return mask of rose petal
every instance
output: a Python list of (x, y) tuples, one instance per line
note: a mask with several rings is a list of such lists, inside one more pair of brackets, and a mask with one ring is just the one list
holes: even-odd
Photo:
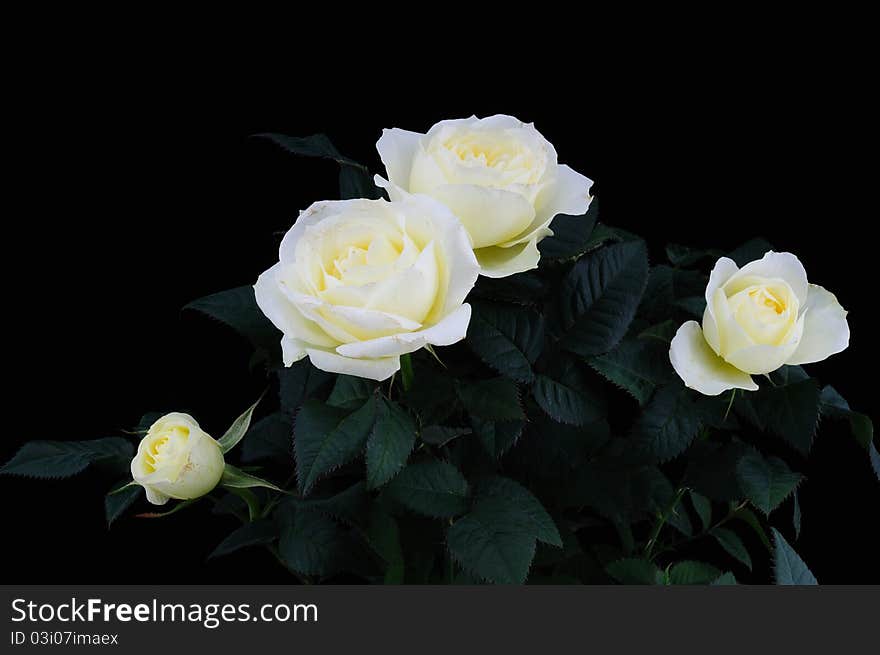
[(419, 147), (419, 140), (425, 135), (397, 128), (383, 129), (383, 133), (376, 145), (378, 151), (390, 181), (397, 185), (408, 186), (411, 171), (415, 154)]
[(501, 189), (464, 184), (449, 185), (445, 184), (434, 188), (428, 193), (449, 208), (462, 222), (471, 238), (474, 249), (495, 245), (510, 240), (523, 232), (535, 219), (535, 210), (529, 201), (519, 193)]
[(441, 346), (450, 345), (465, 338), (471, 314), (471, 306), (465, 303), (435, 326), (415, 332), (397, 334), (371, 340), (340, 345), (336, 350), (338, 354), (349, 357), (375, 358), (397, 356), (415, 351), (429, 344)]
[(786, 252), (778, 253), (770, 250), (761, 259), (750, 262), (729, 278), (725, 284), (725, 290), (728, 296), (740, 290), (737, 284), (737, 280), (753, 276), (769, 278), (779, 278), (788, 282), (798, 299), (801, 307), (806, 303), (808, 292), (808, 285), (806, 272), (800, 260), (791, 253)]
[(344, 374), (381, 381), (388, 379), (400, 368), (399, 357), (392, 357), (376, 359), (356, 359), (342, 356), (335, 353), (316, 349), (308, 349), (307, 353), (312, 364), (316, 367), (326, 372)]
[(750, 376), (727, 363), (714, 352), (705, 339), (699, 324), (695, 321), (688, 321), (679, 328), (670, 345), (669, 355), (671, 364), (686, 386), (705, 395), (715, 396), (728, 389), (736, 388), (755, 391), (758, 387)]
[(751, 374), (765, 374), (776, 370), (788, 361), (799, 346), (804, 326), (804, 315), (797, 322), (787, 344), (778, 346), (768, 345), (753, 345), (725, 353), (726, 361), (741, 370)]
[(492, 278), (500, 278), (537, 268), (540, 258), (540, 254), (535, 240), (508, 248), (492, 247), (475, 250), (475, 254), (481, 267), (481, 275)]
[(800, 309), (804, 319), (803, 333), (800, 344), (786, 363), (794, 365), (818, 362), (847, 348), (849, 343), (850, 331), (846, 317), (847, 313), (839, 303), (835, 295), (820, 286), (811, 284), (809, 288), (806, 305)]
[(339, 343), (331, 338), (319, 326), (302, 315), (282, 292), (277, 282), (282, 265), (278, 263), (260, 275), (257, 282), (254, 286), (256, 301), (260, 309), (275, 326), (284, 334), (321, 347), (333, 347)]
[(713, 306), (716, 293), (725, 282), (739, 270), (735, 262), (726, 257), (718, 259), (710, 274), (709, 281), (705, 291), (706, 307), (703, 318), (702, 326), (705, 339), (718, 355), (721, 351), (721, 342), (717, 324), (717, 319)]

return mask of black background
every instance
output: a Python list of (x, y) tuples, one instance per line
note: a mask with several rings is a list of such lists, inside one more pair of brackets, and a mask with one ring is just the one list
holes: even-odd
[[(297, 159), (248, 136), (265, 130), (301, 135), (325, 131), (344, 154), (381, 170), (374, 145), (384, 126), (424, 131), (439, 119), (506, 112), (536, 124), (565, 162), (594, 180), (603, 221), (645, 235), (657, 263), (667, 242), (729, 249), (757, 234), (801, 257), (811, 280), (833, 291), (849, 312), (853, 343), (847, 351), (808, 369), (875, 420), (877, 341), (875, 323), (877, 250), (873, 237), (877, 203), (864, 200), (874, 182), (862, 164), (865, 81), (844, 61), (805, 49), (752, 58), (688, 52), (670, 62), (647, 52), (630, 66), (588, 65), (575, 54), (543, 57), (534, 70), (498, 78), (475, 66), (476, 74), (434, 67), (423, 77), (387, 65), (355, 77), (344, 71), (317, 71), (309, 58), (293, 57), (285, 75), (265, 76), (184, 59), (113, 60), (113, 52), (55, 62), (51, 76), (28, 82), (27, 119), (11, 128), (23, 144), (19, 171), (26, 202), (7, 212), (6, 264), (7, 398), (0, 462), (29, 439), (86, 439), (119, 434), (147, 411), (189, 411), (215, 436), (261, 392), (263, 381), (247, 369), (249, 349), (233, 332), (180, 308), (195, 297), (251, 282), (276, 259), (278, 241), (298, 212), (315, 200), (336, 197), (337, 169), (332, 162)], [(125, 517), (107, 531), (101, 497), (112, 482), (87, 473), (73, 480), (45, 482), (0, 477), (6, 581), (34, 583), (292, 582), (261, 550), (206, 563), (206, 555), (234, 526), (233, 519), (213, 517), (201, 506), (156, 522)], [(803, 532), (796, 548), (824, 583), (880, 582), (875, 536), (880, 490), (867, 459), (843, 425), (825, 421), (804, 470), (808, 478), (801, 490)], [(775, 521), (788, 521), (785, 507)]]

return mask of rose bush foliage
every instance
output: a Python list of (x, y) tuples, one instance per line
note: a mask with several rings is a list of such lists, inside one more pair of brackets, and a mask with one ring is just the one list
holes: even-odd
[(388, 130), (379, 142), (389, 199), (382, 199), (367, 168), (341, 155), (325, 136), (302, 138), (262, 135), (293, 153), (338, 161), (342, 202), (319, 202), (304, 213), (282, 241), (278, 261), (257, 282), (202, 298), (187, 306), (237, 330), (253, 344), (255, 368), (271, 389), (215, 442), (188, 414), (145, 415), (132, 438), (29, 442), (0, 471), (44, 478), (71, 476), (92, 468), (123, 478), (105, 498), (108, 523), (130, 512), (146, 487), (151, 502), (182, 499), (161, 517), (198, 502), (208, 502), (235, 527), (213, 553), (217, 557), (246, 548), (268, 548), (291, 574), (303, 582), (733, 584), (739, 579), (797, 585), (817, 582), (793, 548), (811, 508), (799, 506), (798, 487), (820, 420), (847, 422), (878, 478), (880, 466), (871, 420), (800, 367), (843, 349), (849, 338), (845, 312), (831, 293), (809, 283), (799, 261), (756, 238), (728, 254), (669, 245), (666, 260), (652, 259), (639, 237), (598, 222), (588, 179), (557, 163), (555, 149), (533, 128), (508, 117), (441, 122), (425, 134)]

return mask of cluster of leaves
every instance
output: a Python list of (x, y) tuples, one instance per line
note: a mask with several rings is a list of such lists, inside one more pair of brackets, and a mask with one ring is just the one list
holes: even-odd
[[(730, 584), (751, 571), (756, 559), (772, 557), (777, 584), (815, 584), (815, 579), (772, 521), (781, 505), (791, 505), (781, 528), (797, 539), (802, 519), (796, 491), (804, 478), (797, 470), (809, 453), (820, 417), (847, 421), (880, 479), (880, 462), (869, 417), (853, 411), (832, 387), (822, 387), (799, 367), (785, 367), (762, 381), (760, 391), (705, 397), (683, 387), (668, 361), (669, 342), (682, 321), (703, 316), (707, 266), (722, 253), (669, 246), (668, 263), (651, 265), (645, 243), (636, 236), (597, 222), (598, 201), (584, 217), (557, 216), (553, 236), (541, 242), (541, 268), (502, 279), (480, 278), (469, 299), (474, 311), (465, 342), (437, 351), (423, 350), (404, 358), (402, 374), (388, 384), (322, 372), (303, 360), (286, 369), (280, 362), (277, 332), (261, 314), (249, 286), (218, 293), (188, 306), (233, 327), (250, 340), (268, 375), (278, 405), (243, 432), (241, 473), (258, 471), (282, 488), (230, 488), (215, 494), (218, 511), (237, 515), (243, 524), (216, 547), (215, 556), (254, 546), (268, 547), (291, 572), (307, 581), (361, 580), (376, 583), (553, 583)], [(75, 444), (30, 444), (2, 469), (3, 473), (68, 475), (115, 456), (130, 457), (131, 445), (121, 439)], [(304, 139), (266, 135), (290, 151), (340, 162), (342, 195), (377, 196), (361, 166), (342, 156), (324, 137)], [(756, 239), (727, 254), (741, 265), (764, 254), (770, 245)], [(136, 500), (137, 487), (107, 497), (110, 522)]]

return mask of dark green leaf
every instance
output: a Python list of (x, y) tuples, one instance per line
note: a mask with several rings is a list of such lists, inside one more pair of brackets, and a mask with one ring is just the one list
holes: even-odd
[(275, 133), (260, 133), (252, 136), (256, 138), (264, 138), (274, 143), (290, 153), (303, 156), (328, 159), (346, 165), (360, 167), (361, 165), (341, 154), (325, 134), (317, 134), (305, 137), (296, 137)]
[(482, 298), (513, 303), (522, 306), (536, 303), (546, 294), (547, 288), (543, 279), (534, 273), (524, 272), (501, 278), (489, 278), (485, 276), (480, 276), (470, 295), (475, 298)]
[(456, 468), (447, 462), (436, 460), (427, 460), (406, 466), (388, 485), (387, 493), (398, 502), (418, 513), (434, 518), (446, 518), (465, 513), (469, 503), (469, 490), (467, 481)]
[(276, 370), (279, 382), (279, 400), (282, 410), (292, 418), (296, 413), (305, 400), (311, 399), (318, 391), (336, 377), (312, 366), (307, 357), (287, 367)]
[(756, 260), (761, 259), (766, 252), (772, 250), (772, 246), (769, 242), (762, 238), (754, 238), (741, 245), (727, 255), (731, 259), (741, 268), (750, 262)]
[(458, 395), (467, 412), (472, 415), (484, 420), (494, 421), (519, 420), (525, 418), (520, 404), (519, 393), (515, 383), (507, 378), (499, 377), (493, 379), (462, 383), (458, 388)]
[(674, 565), (669, 572), (669, 584), (674, 585), (706, 585), (711, 583), (722, 575), (722, 572), (715, 567), (709, 564), (697, 561), (685, 560)]
[(455, 522), (449, 529), (447, 535), (447, 544), (451, 554), (465, 570), (479, 578), (500, 584), (521, 584), (526, 580), (536, 546), (534, 537), (518, 532), (509, 532), (492, 524), (489, 517), (474, 514), (470, 514)]
[(532, 310), (486, 302), (473, 302), (472, 307), (472, 315), (467, 334), (467, 343), (484, 362), (501, 373), (521, 382), (530, 382), (533, 378), (531, 365), (540, 353), (544, 337), (543, 316)]
[(280, 349), (281, 333), (265, 316), (257, 305), (253, 286), (248, 285), (226, 290), (197, 299), (184, 306), (183, 310), (195, 310), (227, 325), (249, 340), (254, 347), (268, 349)]
[(630, 241), (608, 246), (579, 260), (562, 282), (561, 297), (561, 314), (565, 333), (561, 344), (570, 351), (583, 356), (599, 355), (612, 349), (624, 335), (633, 319), (647, 281), (648, 263), (645, 245), (640, 241)]
[(320, 512), (302, 509), (294, 511), (290, 510), (281, 513), (281, 531), (279, 543), (279, 554), (288, 567), (303, 574), (327, 576), (339, 571), (348, 559), (347, 554), (351, 547), (350, 541), (337, 523)]
[(671, 263), (676, 266), (690, 266), (704, 259), (710, 259), (715, 260), (722, 256), (722, 252), (717, 250), (705, 249), (697, 249), (678, 244), (669, 244), (666, 248), (666, 254)]
[(323, 498), (313, 498), (295, 501), (295, 506), (302, 509), (318, 511), (343, 523), (357, 526), (362, 523), (370, 499), (367, 493), (364, 481), (360, 481), (332, 496)]
[(327, 404), (336, 407), (347, 410), (354, 410), (364, 405), (377, 388), (377, 382), (359, 377), (344, 375), (339, 375), (327, 400)]
[(246, 547), (266, 544), (271, 542), (278, 537), (278, 529), (273, 521), (264, 519), (244, 524), (227, 536), (214, 550), (208, 557), (212, 558), (226, 555)]
[(405, 575), (405, 561), (400, 539), (400, 534), (397, 522), (386, 509), (378, 504), (374, 504), (371, 510), (367, 531), (367, 541), (373, 549), (384, 561), (386, 565), (384, 584), (403, 584)]
[(782, 376), (789, 372), (779, 373), (773, 376), (782, 381), (777, 387), (769, 384), (762, 385), (760, 391), (744, 394), (743, 404), (751, 403), (756, 413), (766, 428), (781, 437), (802, 454), (809, 454), (819, 417), (819, 387), (815, 380), (808, 378), (786, 382)]
[(752, 569), (752, 563), (751, 558), (743, 542), (737, 534), (731, 530), (723, 528), (716, 528), (710, 533), (727, 553), (742, 563), (750, 570)]
[(375, 402), (371, 399), (360, 408), (346, 417), (344, 411), (313, 401), (307, 401), (297, 415), (294, 432), (297, 475), (302, 493), (308, 493), (320, 477), (354, 459), (362, 450), (373, 428), (376, 410)]
[(459, 427), (451, 427), (434, 425), (430, 425), (423, 428), (420, 435), (422, 440), (426, 443), (431, 445), (440, 447), (459, 437), (472, 433), (471, 428)]
[(488, 454), (495, 459), (499, 458), (517, 442), (526, 424), (522, 421), (486, 421), (473, 417), (472, 422), (473, 430)]
[(243, 462), (248, 463), (263, 459), (284, 462), (290, 462), (292, 442), (293, 426), (291, 418), (284, 413), (279, 411), (269, 415), (254, 423), (248, 431), (241, 448), (241, 458)]
[(595, 245), (590, 238), (596, 224), (598, 213), (598, 200), (593, 198), (585, 215), (573, 216), (562, 214), (556, 216), (553, 220), (550, 228), (553, 232), (553, 236), (545, 238), (539, 242), (538, 246), (542, 260), (564, 260), (575, 259), (587, 251), (590, 247)]
[(700, 425), (699, 416), (690, 394), (683, 386), (671, 385), (657, 390), (653, 397), (633, 426), (632, 436), (636, 448), (661, 462), (674, 458), (686, 450), (695, 437)]
[(801, 511), (797, 490), (795, 490), (792, 497), (793, 501), (793, 516), (792, 521), (795, 534), (795, 540), (797, 540), (800, 536), (802, 520)]
[(880, 481), (880, 453), (874, 444), (873, 437), (873, 423), (868, 416), (851, 410), (846, 400), (832, 386), (827, 386), (822, 389), (820, 397), (820, 407), (822, 414), (834, 418), (848, 419), (852, 433), (859, 445), (865, 449), (869, 456), (870, 462), (876, 476)]
[(783, 460), (775, 457), (770, 457), (766, 459), (756, 451), (752, 451), (741, 458), (737, 468), (737, 472), (740, 485), (748, 499), (753, 502), (756, 507), (766, 514), (770, 513), (790, 495), (801, 481), (802, 477), (800, 473), (792, 472)]
[(112, 491), (105, 496), (105, 517), (109, 527), (116, 520), (141, 496), (144, 488), (139, 485), (134, 485), (128, 484), (123, 488)]
[(687, 452), (688, 462), (685, 477), (685, 484), (699, 493), (714, 500), (723, 501), (731, 501), (739, 499), (744, 495), (739, 482), (737, 471), (739, 460), (750, 450), (742, 442), (734, 441), (724, 444), (697, 440)]
[(558, 530), (554, 522), (540, 501), (527, 489), (513, 480), (498, 475), (480, 482), (476, 491), (477, 500), (472, 513), (482, 516), (492, 515), (492, 524), (499, 528), (503, 526), (506, 531), (521, 531), (544, 543), (561, 548), (563, 544)]
[(815, 577), (800, 557), (788, 543), (778, 530), (771, 528), (774, 545), (774, 567), (775, 585), (817, 585), (818, 583)]
[(731, 572), (726, 572), (720, 576), (710, 583), (713, 586), (717, 586), (738, 585), (737, 580)]
[(118, 437), (110, 437), (87, 441), (32, 441), (24, 444), (13, 457), (13, 458), (0, 468), (0, 474), (15, 475), (46, 479), (69, 477), (85, 470), (90, 464), (99, 462), (109, 464), (112, 468), (124, 470), (132, 458), (134, 447), (129, 441)]
[(371, 435), (367, 441), (366, 450), (367, 485), (371, 489), (382, 486), (397, 474), (404, 466), (414, 446), (416, 437), (416, 425), (410, 416), (394, 402), (380, 399), (376, 419)]
[(604, 403), (584, 384), (575, 368), (571, 367), (556, 379), (543, 374), (537, 376), (532, 389), (533, 396), (543, 411), (556, 421), (569, 424), (582, 426), (596, 421), (604, 417), (605, 412)]
[(374, 184), (373, 179), (369, 172), (364, 168), (360, 166), (341, 165), (339, 173), (339, 179), (340, 199), (344, 200), (357, 198), (378, 199), (382, 197), (382, 191)]
[(591, 367), (608, 380), (629, 393), (642, 405), (647, 402), (655, 388), (672, 380), (674, 375), (669, 360), (669, 343), (655, 338), (625, 338), (613, 349), (607, 353), (587, 360)]
[(711, 501), (697, 492), (691, 491), (689, 495), (695, 510), (700, 518), (703, 527), (703, 531), (707, 531), (711, 524), (712, 510)]
[(615, 580), (621, 584), (628, 585), (652, 585), (663, 584), (664, 574), (658, 567), (648, 560), (632, 558), (626, 558), (612, 562), (606, 566), (606, 572)]

